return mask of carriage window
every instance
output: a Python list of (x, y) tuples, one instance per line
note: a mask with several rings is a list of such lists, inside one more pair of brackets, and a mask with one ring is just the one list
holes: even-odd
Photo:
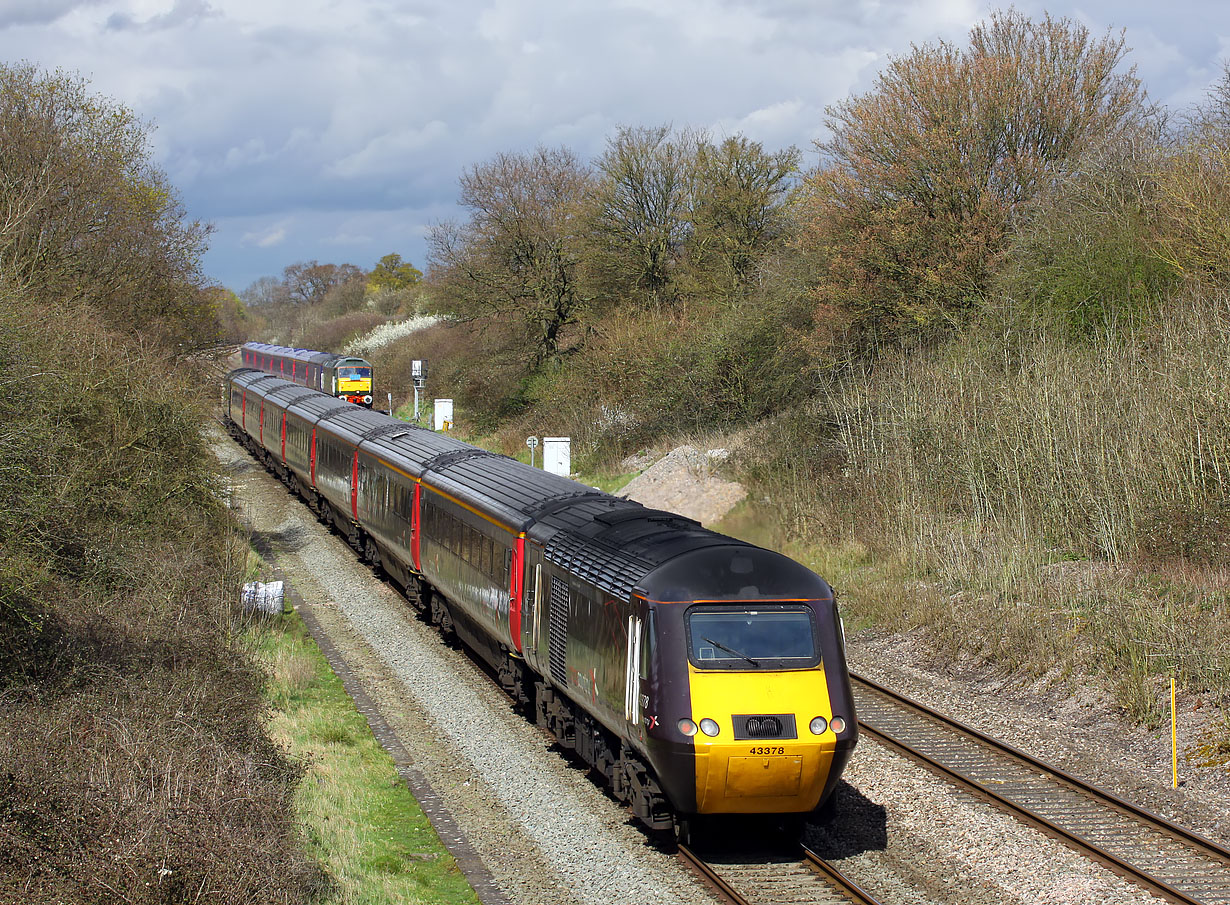
[(642, 642), (640, 646), (640, 659), (639, 670), (641, 678), (646, 681), (649, 677), (649, 668), (654, 653), (655, 633), (655, 612), (651, 609), (647, 614), (644, 624)]
[(688, 612), (689, 656), (697, 668), (742, 670), (753, 669), (788, 669), (814, 666), (819, 660), (816, 647), (811, 612), (807, 608), (765, 605), (750, 607), (696, 607)]
[(479, 564), (480, 571), (485, 575), (492, 578), (494, 574), (493, 563), (493, 556), (492, 541), (489, 537), (483, 536), (481, 540), (481, 560)]

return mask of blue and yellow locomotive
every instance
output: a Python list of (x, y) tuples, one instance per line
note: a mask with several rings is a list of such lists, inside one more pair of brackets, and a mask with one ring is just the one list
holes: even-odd
[(368, 411), (256, 370), (240, 369), (227, 376), (227, 415), (237, 435), (365, 556), (399, 583), (413, 603), (445, 632), (455, 633), (496, 671), (503, 686), (560, 741), (606, 777), (612, 791), (651, 829), (687, 829), (708, 814), (806, 815), (823, 805), (834, 789), (858, 739), (841, 625), (831, 588), (822, 578), (785, 556), (721, 535), (670, 512), (653, 510), (427, 430)]

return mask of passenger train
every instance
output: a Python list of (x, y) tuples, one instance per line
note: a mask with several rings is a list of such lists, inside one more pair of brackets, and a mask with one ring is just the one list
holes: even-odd
[(244, 344), (240, 350), (242, 365), (281, 377), (294, 383), (314, 388), (351, 403), (371, 408), (373, 401), (373, 369), (371, 363), (362, 358), (261, 343), (250, 342)]
[(806, 817), (831, 797), (859, 734), (845, 660), (843, 632), (832, 589), (822, 578), (785, 556), (711, 531), (677, 514), (655, 510), (248, 367), (226, 377), (226, 411), (233, 433), (371, 563), (403, 586), (409, 600), (448, 635), (455, 634), (492, 667), (504, 688), (565, 746), (606, 777), (610, 790), (651, 830), (671, 830), (685, 841), (709, 815), (756, 814)]

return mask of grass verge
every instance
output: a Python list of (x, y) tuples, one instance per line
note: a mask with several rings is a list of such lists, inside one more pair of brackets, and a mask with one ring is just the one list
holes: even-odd
[(335, 885), (323, 902), (353, 905), (400, 903), (477, 903), (477, 897), (395, 769), (390, 757), (376, 740), (296, 613), (253, 627), (250, 640), (255, 655), (271, 674), (266, 693), (271, 710), (269, 735), (307, 769), (294, 803), (305, 837), (305, 850), (323, 866)]

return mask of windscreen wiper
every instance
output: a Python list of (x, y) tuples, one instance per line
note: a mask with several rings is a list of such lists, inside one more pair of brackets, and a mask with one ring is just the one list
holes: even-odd
[(742, 659), (754, 666), (759, 667), (758, 661), (736, 650), (708, 637), (704, 637), (703, 640), (726, 652)]

